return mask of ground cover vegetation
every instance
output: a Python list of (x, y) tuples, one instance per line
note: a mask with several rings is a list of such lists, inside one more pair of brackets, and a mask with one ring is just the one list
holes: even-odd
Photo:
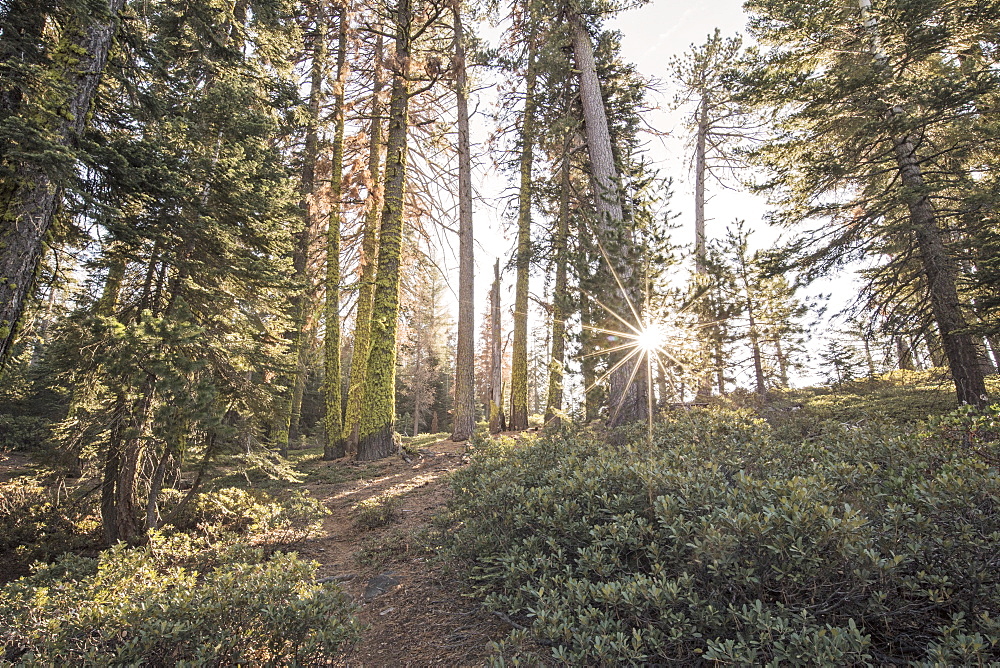
[[(464, 445), (424, 452), (444, 434), (460, 445), (476, 435), (478, 458), (457, 481), (452, 556), (473, 567), (478, 589), (498, 611), (555, 648), (555, 661), (608, 664), (653, 661), (989, 662), (996, 657), (996, 408), (1000, 339), (997, 114), (1000, 5), (990, 0), (747, 0), (748, 36), (711, 34), (650, 73), (628, 63), (611, 19), (640, 3), (611, 0), (378, 0), (147, 0), (0, 1), (0, 583), (3, 660), (31, 663), (310, 663), (350, 645), (364, 616), (305, 560), (291, 555), (331, 507), (346, 512), (345, 533), (390, 531), (407, 517), (398, 490), (318, 501), (302, 488), (349, 485), (390, 467), (433, 468), (419, 486), (464, 463)], [(659, 87), (667, 87), (688, 146), (689, 168), (658, 164), (645, 139)], [(768, 202), (764, 220), (718, 220), (712, 197), (721, 187), (755, 193)], [(808, 285), (841, 270), (852, 275), (856, 296), (833, 320)], [(693, 239), (679, 238), (675, 190), (685, 168), (694, 184)], [(477, 198), (474, 187), (488, 164), (510, 197)], [(543, 440), (487, 443), (483, 434), (542, 429)], [(782, 240), (759, 249), (764, 225), (781, 227)], [(806, 375), (826, 377), (823, 388), (789, 389)], [(489, 205), (504, 231), (476, 223)], [(399, 553), (399, 538), (371, 543)], [(393, 562), (371, 547), (370, 563)]]
[(573, 427), (520, 444), (506, 439), (483, 445), (470, 466), (455, 476), (451, 554), (465, 563), (475, 593), (524, 629), (496, 647), (495, 665), (526, 665), (543, 658), (522, 655), (516, 641), (527, 634), (552, 646), (548, 660), (571, 665), (636, 665), (714, 662), (741, 665), (986, 665), (1000, 656), (1000, 590), (996, 545), (1000, 536), (997, 419), (950, 412), (919, 424), (889, 418), (874, 392), (868, 395), (868, 411), (832, 406), (817, 402), (808, 416), (782, 415), (775, 425), (749, 409), (715, 408), (672, 413), (655, 426), (651, 440), (639, 430), (619, 439), (627, 445), (609, 450), (604, 433)]

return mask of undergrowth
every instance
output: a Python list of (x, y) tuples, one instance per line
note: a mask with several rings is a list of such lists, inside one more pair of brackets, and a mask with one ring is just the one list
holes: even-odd
[[(711, 662), (778, 665), (863, 664), (980, 665), (1000, 660), (1000, 483), (996, 469), (967, 447), (963, 430), (931, 425), (922, 433), (878, 419), (849, 424), (833, 419), (810, 425), (808, 440), (780, 439), (771, 425), (748, 411), (700, 410), (670, 414), (656, 429), (651, 446), (639, 430), (622, 438), (632, 446), (609, 448), (606, 435), (573, 428), (523, 445), (505, 439), (479, 450), (469, 467), (455, 475), (450, 555), (466, 565), (476, 592), (492, 607), (518, 619), (553, 650), (550, 658), (567, 665), (636, 665)], [(502, 643), (495, 659), (500, 666), (519, 662)]]
[(169, 536), (154, 533), (146, 546), (134, 549), (119, 545), (102, 553), (96, 560), (67, 554), (52, 564), (39, 567), (34, 575), (0, 588), (0, 640), (5, 654), (0, 659), (27, 666), (71, 665), (78, 666), (135, 665), (314, 665), (337, 652), (344, 644), (356, 640), (360, 631), (350, 599), (333, 584), (316, 584), (316, 564), (286, 553), (269, 556), (230, 535), (209, 540), (180, 534)]

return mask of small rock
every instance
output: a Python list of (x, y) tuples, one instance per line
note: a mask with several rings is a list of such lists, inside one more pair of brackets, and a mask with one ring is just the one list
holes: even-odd
[(393, 607), (389, 607), (379, 613), (381, 617), (395, 610), (395, 608)]
[(384, 573), (373, 577), (368, 582), (363, 597), (364, 602), (369, 602), (375, 598), (386, 593), (400, 584), (400, 580), (396, 577), (394, 573)]

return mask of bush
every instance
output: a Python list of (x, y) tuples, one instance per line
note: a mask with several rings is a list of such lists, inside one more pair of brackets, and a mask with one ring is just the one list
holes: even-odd
[(857, 427), (828, 422), (808, 443), (777, 440), (766, 422), (740, 411), (696, 411), (671, 415), (656, 430), (652, 449), (640, 438), (634, 446), (610, 449), (596, 433), (568, 430), (522, 447), (504, 440), (476, 455), (471, 466), (456, 475), (451, 553), (468, 565), (477, 590), (490, 606), (522, 617), (536, 635), (554, 644), (554, 658), (572, 665), (623, 665), (710, 660), (742, 664), (833, 664), (916, 662), (962, 664), (1000, 660), (1000, 483), (996, 471), (951, 442), (923, 438), (881, 423)]
[(398, 508), (402, 500), (397, 496), (383, 494), (359, 502), (353, 507), (356, 526), (368, 529), (385, 526), (391, 523), (395, 520)]
[(97, 542), (98, 521), (92, 499), (81, 499), (73, 497), (64, 490), (43, 484), (36, 479), (24, 477), (0, 483), (0, 584), (30, 572), (30, 565), (36, 561), (47, 561), (66, 551), (93, 548)]
[(49, 436), (49, 421), (43, 417), (19, 415), (0, 414), (0, 453), (13, 450), (41, 450)]
[(358, 637), (359, 629), (350, 600), (333, 584), (315, 584), (316, 565), (291, 554), (277, 554), (266, 560), (263, 551), (232, 542), (210, 546), (207, 542), (178, 535), (167, 537), (155, 533), (146, 547), (133, 549), (120, 545), (93, 559), (67, 555), (50, 565), (40, 566), (34, 575), (0, 588), (0, 636), (8, 658), (27, 666), (62, 665), (89, 666), (122, 665), (168, 666), (183, 662), (187, 665), (305, 665), (325, 659)]
[(243, 534), (267, 534), (273, 542), (288, 543), (305, 538), (330, 512), (322, 503), (304, 491), (287, 491), (279, 498), (260, 490), (248, 490), (232, 487), (198, 494), (175, 514), (171, 513), (184, 495), (174, 490), (163, 490), (164, 517), (169, 517), (174, 527), (182, 531), (188, 531), (197, 527), (210, 526), (227, 531)]

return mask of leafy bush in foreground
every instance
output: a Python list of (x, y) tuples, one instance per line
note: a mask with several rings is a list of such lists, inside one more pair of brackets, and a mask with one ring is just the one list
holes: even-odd
[(908, 661), (955, 665), (1000, 660), (1000, 482), (996, 471), (947, 440), (928, 440), (880, 423), (859, 428), (827, 423), (819, 436), (804, 444), (778, 441), (764, 422), (742, 412), (700, 411), (673, 415), (657, 428), (652, 448), (641, 438), (631, 447), (611, 449), (591, 432), (567, 432), (521, 446), (505, 441), (484, 450), (456, 479), (454, 554), (469, 563), (479, 592), (493, 607), (529, 618), (533, 634), (554, 643), (554, 657), (573, 665), (620, 665), (711, 660), (742, 664), (881, 664)]
[(235, 543), (214, 546), (182, 535), (167, 537), (154, 534), (147, 547), (132, 549), (120, 545), (93, 559), (67, 555), (51, 565), (41, 566), (35, 574), (0, 588), (0, 636), (7, 659), (29, 666), (60, 665), (89, 666), (124, 665), (296, 665), (313, 664), (335, 653), (346, 643), (357, 638), (359, 630), (350, 601), (334, 584), (315, 584), (315, 565), (290, 554), (276, 554), (266, 560), (263, 551)]

